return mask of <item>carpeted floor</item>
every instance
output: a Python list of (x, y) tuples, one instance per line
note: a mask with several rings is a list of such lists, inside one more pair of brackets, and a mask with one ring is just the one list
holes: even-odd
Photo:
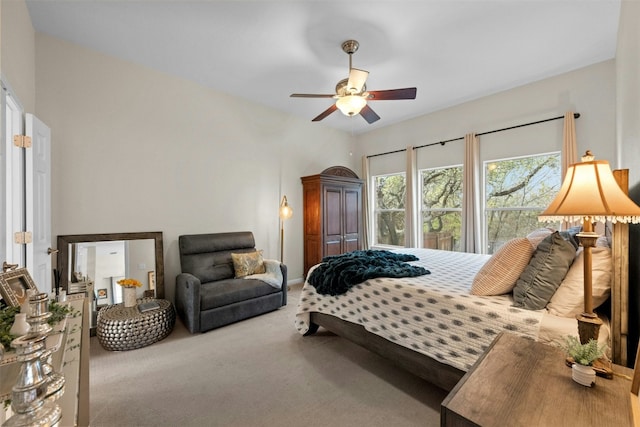
[(202, 334), (190, 335), (179, 321), (171, 335), (162, 341), (141, 349), (123, 352), (105, 352), (95, 337), (91, 338), (90, 397), (91, 426), (302, 426), (438, 426), (440, 405), (447, 393), (375, 355), (322, 329), (313, 337), (300, 336), (293, 325), (296, 306), (300, 289), (290, 292), (288, 307)]

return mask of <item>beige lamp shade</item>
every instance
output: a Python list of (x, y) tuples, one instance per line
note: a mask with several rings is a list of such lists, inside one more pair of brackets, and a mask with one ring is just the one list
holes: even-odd
[(542, 221), (566, 221), (570, 222), (588, 220), (592, 222), (607, 222), (640, 223), (640, 208), (621, 190), (614, 177), (607, 161), (597, 160), (592, 160), (573, 164), (568, 169), (558, 195), (538, 218)]

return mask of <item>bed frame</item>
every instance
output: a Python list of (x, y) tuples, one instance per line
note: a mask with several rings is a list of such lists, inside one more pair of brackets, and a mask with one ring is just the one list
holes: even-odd
[[(445, 390), (450, 392), (466, 372), (437, 361), (426, 355), (416, 352), (387, 340), (366, 330), (363, 326), (321, 313), (310, 312), (310, 329), (304, 336), (314, 334), (320, 326), (381, 356), (390, 360), (401, 367)], [(628, 224), (615, 223), (612, 228), (612, 246), (613, 276), (610, 300), (610, 318), (612, 349), (612, 361), (617, 364), (627, 366), (628, 316), (628, 275), (629, 267), (628, 244)], [(628, 170), (613, 170), (614, 175), (623, 191), (628, 192)]]

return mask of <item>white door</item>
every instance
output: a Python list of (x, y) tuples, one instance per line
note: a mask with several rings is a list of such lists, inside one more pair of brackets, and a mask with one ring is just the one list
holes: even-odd
[(13, 145), (13, 135), (23, 135), (23, 110), (20, 103), (16, 100), (6, 82), (2, 80), (2, 92), (3, 136), (2, 140), (3, 152), (2, 172), (3, 178), (2, 204), (3, 208), (3, 230), (4, 238), (1, 243), (3, 247), (3, 257), (0, 262), (6, 261), (11, 264), (17, 264), (21, 267), (25, 267), (25, 246), (14, 242), (14, 233), (24, 231), (25, 227), (24, 178), (24, 149)]
[(52, 260), (49, 251), (51, 247), (51, 130), (33, 114), (26, 114), (25, 118), (26, 126), (26, 135), (32, 137), (32, 149), (26, 149), (25, 157), (26, 179), (25, 193), (26, 199), (26, 230), (32, 231), (32, 243), (27, 244), (26, 266), (33, 278), (40, 292), (52, 293)]

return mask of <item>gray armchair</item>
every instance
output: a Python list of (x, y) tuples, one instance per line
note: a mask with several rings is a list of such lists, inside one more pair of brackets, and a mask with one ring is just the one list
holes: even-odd
[(185, 235), (179, 237), (179, 248), (182, 273), (176, 277), (176, 310), (190, 333), (203, 332), (241, 320), (274, 310), (287, 304), (287, 267), (283, 264), (279, 264), (283, 279), (281, 289), (276, 288), (260, 280), (240, 278), (235, 278), (234, 268), (231, 254), (252, 252), (256, 250), (252, 232), (232, 232), (211, 234)]

